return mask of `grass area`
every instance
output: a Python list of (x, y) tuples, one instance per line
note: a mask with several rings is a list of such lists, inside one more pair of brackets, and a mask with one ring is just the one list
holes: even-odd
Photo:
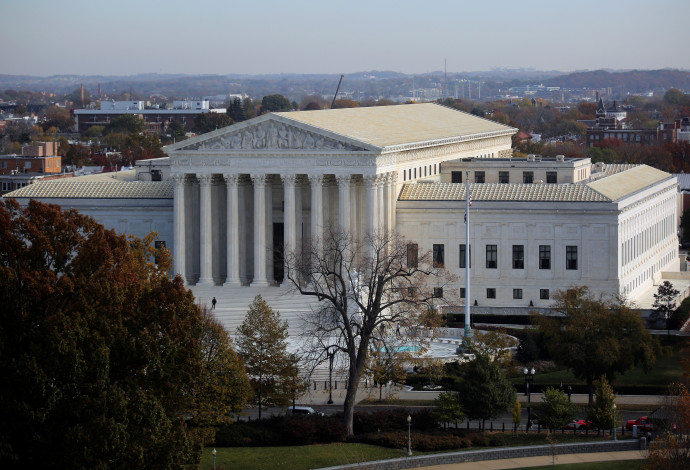
[[(680, 349), (686, 339), (682, 337), (675, 337), (659, 336), (662, 346), (667, 350), (668, 354), (660, 356), (650, 370), (645, 373), (642, 367), (636, 367), (617, 377), (613, 384), (615, 390), (615, 386), (633, 386), (641, 384), (664, 387), (677, 380), (683, 375), (683, 370), (680, 364)], [(585, 384), (575, 378), (569, 369), (560, 369), (549, 372), (535, 374), (534, 383), (543, 385), (548, 384)], [(513, 383), (520, 384), (524, 382), (524, 378), (520, 376), (512, 379)]]
[[(344, 464), (401, 457), (405, 455), (404, 450), (385, 448), (371, 445), (350, 443), (333, 443), (335, 444), (289, 447), (253, 447), (217, 448), (216, 464), (218, 469), (269, 470), (283, 469), (296, 470), (305, 470)], [(212, 448), (206, 448), (203, 452), (200, 469), (211, 469), (213, 464)]]
[[(344, 464), (404, 457), (406, 452), (402, 449), (394, 449), (365, 444), (351, 443), (336, 443), (332, 444), (286, 447), (243, 447), (217, 448), (216, 464), (218, 469), (273, 470), (278, 469), (303, 470)], [(549, 444), (546, 433), (539, 434), (533, 433), (506, 433), (505, 446), (511, 447)], [(597, 438), (594, 433), (588, 436), (581, 434), (575, 435), (568, 433), (554, 435), (555, 443), (564, 443), (607, 440), (611, 437), (604, 436)], [(212, 448), (207, 448), (203, 451), (200, 469), (211, 469), (213, 464)], [(450, 450), (447, 452), (475, 450), (471, 448)], [(415, 452), (415, 456), (440, 452)]]
[(548, 469), (565, 470), (641, 470), (646, 460), (630, 460), (615, 462), (611, 461), (570, 464), (555, 465), (555, 466), (550, 465), (546, 466), (530, 467), (521, 468), (521, 470), (544, 470)]

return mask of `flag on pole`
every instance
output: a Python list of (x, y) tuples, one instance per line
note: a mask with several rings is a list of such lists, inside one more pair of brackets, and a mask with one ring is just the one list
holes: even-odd
[(469, 198), (469, 206), (473, 205), (472, 204), (472, 197), (470, 193)]

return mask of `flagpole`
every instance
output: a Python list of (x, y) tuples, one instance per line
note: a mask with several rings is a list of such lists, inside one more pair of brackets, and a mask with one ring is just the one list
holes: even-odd
[(465, 264), (465, 276), (466, 280), (465, 287), (465, 316), (464, 337), (465, 341), (472, 337), (472, 331), (470, 325), (470, 210), (470, 200), (471, 200), (469, 179), (470, 177), (470, 171), (466, 170), (466, 206), (465, 219), (466, 225)]

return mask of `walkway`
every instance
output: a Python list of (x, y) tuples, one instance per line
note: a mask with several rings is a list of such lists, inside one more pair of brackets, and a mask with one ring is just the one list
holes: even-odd
[[(550, 466), (554, 461), (551, 456), (540, 456), (538, 457), (531, 457), (510, 459), (481, 461), (425, 467), (416, 467), (420, 470), (496, 470), (513, 469), (540, 466)], [(646, 451), (625, 451), (621, 452), (604, 452), (560, 455), (556, 456), (555, 462), (557, 465), (562, 464), (571, 464), (593, 462), (637, 460), (646, 458)]]

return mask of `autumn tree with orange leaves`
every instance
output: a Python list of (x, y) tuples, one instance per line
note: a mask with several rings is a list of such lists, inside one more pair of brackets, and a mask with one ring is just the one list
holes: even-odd
[(203, 317), (180, 278), (169, 277), (170, 258), (167, 252), (154, 249), (151, 235), (143, 240), (121, 236), (73, 210), (63, 212), (60, 207), (31, 201), (24, 209), (13, 200), (0, 201), (0, 435), (0, 468), (101, 468), (177, 468), (198, 464), (201, 450), (199, 433), (187, 426), (186, 417), (199, 415), (199, 380), (204, 378), (202, 348)]

